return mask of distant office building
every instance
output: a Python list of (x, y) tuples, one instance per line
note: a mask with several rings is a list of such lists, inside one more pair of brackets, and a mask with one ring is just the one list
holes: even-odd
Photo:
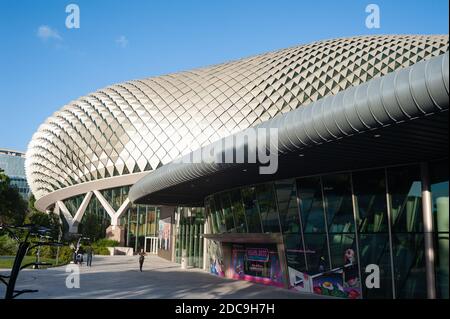
[(6, 175), (11, 179), (11, 185), (17, 188), (24, 199), (28, 199), (30, 195), (30, 189), (28, 185), (25, 173), (25, 153), (20, 152), (6, 149), (0, 149), (0, 169), (4, 170)]

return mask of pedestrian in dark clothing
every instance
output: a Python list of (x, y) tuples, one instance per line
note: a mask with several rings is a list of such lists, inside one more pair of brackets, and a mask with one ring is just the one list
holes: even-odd
[(76, 264), (77, 264), (77, 253), (75, 249), (74, 248), (72, 257), (73, 259), (73, 263)]
[(92, 263), (93, 252), (93, 248), (90, 246), (88, 246), (86, 250), (87, 260), (86, 260), (88, 268), (89, 267), (91, 267)]
[(77, 263), (81, 265), (79, 266), (82, 266), (84, 260), (83, 255), (84, 255), (84, 251), (83, 247), (79, 246), (77, 250)]
[(139, 266), (141, 273), (142, 271), (142, 269), (145, 257), (143, 257), (147, 254), (142, 250), (141, 251), (139, 254)]

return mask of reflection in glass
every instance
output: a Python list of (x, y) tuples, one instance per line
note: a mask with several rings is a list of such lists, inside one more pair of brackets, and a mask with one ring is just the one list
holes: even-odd
[(276, 204), (275, 199), (273, 185), (272, 183), (267, 183), (256, 186), (257, 200), (264, 232), (267, 233), (280, 233), (280, 226)]
[(72, 197), (63, 201), (71, 216), (74, 217), (83, 200), (85, 196), (84, 194), (82, 195), (80, 195)]
[(389, 241), (389, 234), (378, 233), (380, 234), (359, 234), (359, 256), (361, 267), (362, 277), (363, 275), (362, 282), (364, 283), (368, 274), (365, 271), (367, 265), (374, 264), (378, 266), (380, 271), (380, 289), (368, 289), (363, 283), (363, 298), (368, 299), (379, 299), (384, 298), (389, 299), (393, 299), (392, 290), (392, 275), (390, 254)]
[(394, 271), (394, 276), (396, 288), (396, 294), (397, 298), (427, 298), (425, 262), (424, 249), (424, 234), (393, 233), (393, 249)]
[(222, 211), (221, 204), (220, 200), (217, 195), (213, 197), (212, 196), (211, 205), (211, 213), (213, 217), (213, 221), (215, 224), (215, 233), (222, 233), (226, 232), (226, 229), (224, 216)]
[(236, 231), (239, 232), (247, 232), (247, 228), (244, 208), (242, 202), (241, 194), (240, 190), (236, 189), (230, 192), (233, 213), (236, 226)]
[(385, 174), (385, 170), (383, 169), (358, 172), (353, 173), (353, 187), (355, 198), (356, 214), (356, 220), (358, 227), (358, 231), (362, 233), (383, 232), (388, 232), (386, 195)]
[(301, 235), (296, 234), (284, 235), (284, 240), (286, 255), (287, 262), (288, 266), (298, 271), (306, 271), (305, 257), (303, 244), (302, 240)]
[(323, 203), (321, 183), (319, 177), (312, 177), (310, 178), (303, 178), (298, 180), (297, 184), (298, 194), (300, 202), (300, 209), (303, 228), (305, 233), (316, 233), (325, 232), (324, 210)]
[(146, 214), (147, 214), (146, 219), (146, 236), (155, 236), (157, 235), (156, 228), (156, 220), (157, 222), (156, 213), (156, 208), (154, 207), (148, 207)]
[(233, 215), (231, 202), (229, 192), (225, 192), (218, 196), (220, 199), (224, 217), (225, 221), (225, 225), (227, 232), (236, 232), (235, 228), (234, 217)]
[(279, 215), (283, 233), (286, 234), (301, 234), (300, 225), (299, 212), (297, 204), (296, 185), (294, 178), (289, 180), (275, 181), (276, 195), (278, 202)]
[(324, 176), (322, 180), (324, 193), (325, 204), (327, 216), (328, 228), (329, 233), (346, 233), (354, 231), (354, 221), (350, 178), (350, 174), (338, 174), (334, 175), (330, 175)]
[(179, 224), (176, 231), (176, 243), (175, 258), (176, 262), (181, 262), (183, 248), (186, 252), (187, 262), (188, 266), (200, 268), (203, 267), (203, 240), (205, 216), (205, 210), (200, 207), (179, 207), (178, 212)]
[(430, 164), (432, 202), (434, 222), (436, 234), (435, 245), (436, 257), (436, 281), (438, 297), (441, 298), (449, 298), (449, 172), (448, 159), (442, 161)]
[(218, 225), (216, 219), (215, 209), (215, 205), (213, 197), (211, 196), (206, 200), (205, 207), (207, 209), (208, 215), (209, 216), (208, 219), (210, 232), (213, 234), (217, 234), (219, 232), (218, 229)]
[(78, 227), (78, 232), (89, 238), (94, 241), (101, 238), (105, 237), (107, 227), (111, 224), (111, 219), (95, 195), (93, 195), (86, 209), (82, 219)]
[[(296, 277), (302, 271), (318, 280), (326, 276), (355, 276), (359, 280), (359, 266), (363, 277), (356, 284), (364, 283), (369, 274), (364, 271), (368, 265), (378, 265), (380, 272), (380, 289), (369, 289), (363, 284), (362, 298), (426, 298), (426, 287), (424, 241), (422, 220), (420, 167), (416, 165), (356, 172), (349, 174), (335, 174), (318, 177), (282, 180), (229, 191), (207, 198), (206, 204), (213, 233), (228, 231), (256, 233), (267, 232), (274, 233), (282, 231), (288, 267)], [(434, 222), (436, 226), (436, 277), (438, 296), (448, 299), (448, 170), (436, 164), (431, 171)], [(353, 197), (356, 211), (353, 211)], [(391, 220), (387, 219), (391, 210)]]
[(412, 166), (398, 167), (387, 169), (388, 179), (388, 190), (390, 194), (391, 211), (393, 230), (393, 232), (422, 232), (423, 230), (421, 202), (421, 186), (420, 167), (416, 165)]
[(348, 264), (356, 264), (357, 262), (356, 236), (353, 234), (330, 234), (330, 248), (331, 256), (332, 268), (336, 268), (341, 267)]
[(329, 264), (327, 241), (326, 234), (304, 234), (305, 244), (305, 250), (307, 261), (308, 271), (312, 273), (320, 273), (326, 271), (330, 269)]
[(255, 187), (247, 187), (242, 189), (242, 198), (244, 206), (247, 224), (249, 234), (250, 233), (262, 233), (261, 222), (260, 217), (256, 201), (255, 192)]

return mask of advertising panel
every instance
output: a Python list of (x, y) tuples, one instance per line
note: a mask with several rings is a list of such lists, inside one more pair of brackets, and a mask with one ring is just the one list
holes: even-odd
[[(353, 249), (347, 249), (344, 253), (345, 265), (328, 271), (313, 272), (301, 271), (288, 266), (289, 272), (290, 288), (298, 291), (351, 299), (357, 299), (361, 297), (361, 286), (358, 265), (355, 261)], [(306, 253), (316, 253), (313, 251), (309, 251)], [(322, 270), (325, 266), (321, 265)]]
[(171, 224), (171, 217), (166, 217), (168, 218), (160, 219), (159, 222), (159, 249), (162, 250), (170, 250)]
[(261, 245), (257, 244), (247, 245), (238, 245), (236, 244), (232, 246), (232, 262), (233, 278), (238, 279), (245, 280), (283, 287), (283, 279), (276, 245)]
[(225, 272), (223, 260), (223, 255), (220, 243), (213, 240), (209, 240), (208, 243), (208, 253), (209, 263), (210, 267), (209, 268), (211, 273), (218, 276), (223, 277), (225, 276)]

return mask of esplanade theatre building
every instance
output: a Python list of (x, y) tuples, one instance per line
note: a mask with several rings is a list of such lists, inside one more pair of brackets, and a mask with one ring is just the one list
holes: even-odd
[[(449, 268), (448, 119), (449, 101), (449, 70), (448, 35), (385, 35), (345, 38), (316, 42), (195, 70), (115, 84), (70, 102), (58, 110), (41, 125), (29, 144), (26, 161), (26, 173), (39, 210), (60, 215), (67, 233), (83, 233), (93, 238), (110, 237), (136, 252), (141, 249), (189, 267), (196, 267), (220, 276), (278, 286), (295, 291), (349, 298), (448, 298)], [(192, 161), (196, 154), (210, 154), (211, 145), (226, 145), (208, 160)], [(251, 151), (271, 156), (272, 162), (252, 161)], [(264, 143), (254, 143), (250, 132), (265, 130)], [(248, 154), (241, 160), (223, 161), (239, 153)], [(272, 164), (275, 169), (265, 174), (260, 172)]]

